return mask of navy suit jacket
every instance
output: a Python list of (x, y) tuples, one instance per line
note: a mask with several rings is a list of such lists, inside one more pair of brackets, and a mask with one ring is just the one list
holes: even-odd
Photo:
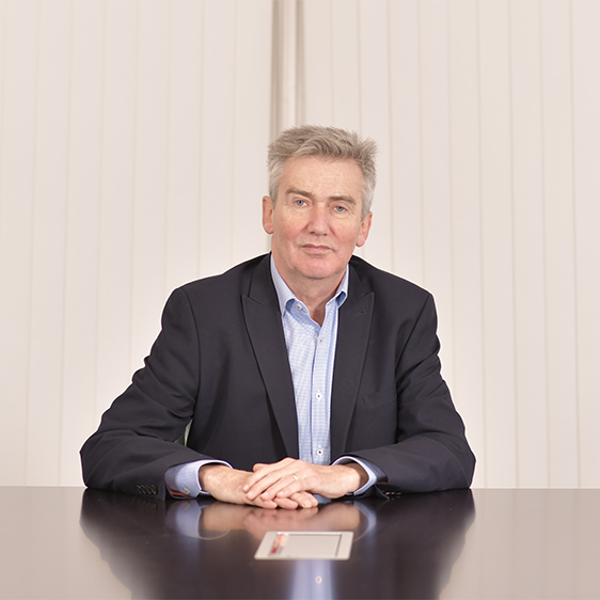
[[(81, 448), (84, 481), (89, 487), (166, 497), (164, 474), (171, 466), (199, 459), (214, 458), (228, 461), (233, 467), (249, 471), (256, 462), (271, 463), (288, 456), (298, 458), (298, 432), (294, 393), (277, 296), (271, 279), (269, 254), (241, 264), (221, 275), (193, 282), (173, 291), (162, 316), (162, 329), (142, 369), (135, 373), (131, 384), (103, 416), (98, 430)], [(340, 309), (331, 401), (331, 458), (349, 454), (369, 460), (385, 473), (387, 479), (376, 486), (382, 491), (419, 492), (469, 487), (476, 462), (464, 435), (464, 426), (440, 372), (437, 320), (433, 298), (428, 292), (400, 278), (375, 268), (356, 256), (351, 258), (349, 272), (349, 294)], [(186, 446), (176, 443), (191, 422)]]

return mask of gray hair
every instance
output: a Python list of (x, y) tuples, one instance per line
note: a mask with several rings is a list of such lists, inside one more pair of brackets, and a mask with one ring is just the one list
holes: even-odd
[(285, 163), (290, 158), (313, 156), (318, 156), (336, 160), (350, 159), (355, 161), (360, 168), (363, 176), (362, 209), (361, 219), (364, 219), (370, 210), (372, 204), (376, 182), (376, 174), (375, 157), (377, 150), (376, 142), (369, 138), (362, 140), (357, 133), (343, 130), (338, 128), (309, 125), (304, 125), (284, 130), (279, 137), (270, 143), (268, 150), (269, 194), (274, 204)]

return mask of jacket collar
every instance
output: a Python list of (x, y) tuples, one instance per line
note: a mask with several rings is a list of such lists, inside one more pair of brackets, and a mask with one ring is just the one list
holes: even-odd
[(260, 371), (265, 385), (274, 415), (282, 436), (287, 455), (294, 458), (299, 458), (298, 439), (298, 428), (293, 385), (288, 359), (281, 317), (277, 297), (270, 274), (269, 255), (266, 255), (258, 264), (253, 273), (249, 291), (247, 296), (242, 295), (242, 305), (247, 328)]
[(362, 377), (370, 333), (375, 293), (364, 285), (351, 261), (349, 267), (349, 296), (339, 310), (338, 333), (332, 387), (331, 410), (331, 457), (332, 461), (350, 450), (345, 445), (358, 396), (359, 388)]

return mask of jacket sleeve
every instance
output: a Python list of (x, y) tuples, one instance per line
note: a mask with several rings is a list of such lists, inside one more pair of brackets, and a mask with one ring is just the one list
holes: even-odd
[(85, 443), (81, 450), (81, 457), (84, 483), (91, 488), (114, 490), (132, 494), (149, 495), (163, 499), (166, 495), (164, 475), (168, 468), (174, 465), (200, 459), (208, 458), (176, 442), (182, 436), (192, 416), (199, 387), (200, 360), (197, 330), (189, 301), (185, 291), (180, 289), (174, 291), (163, 310), (161, 331), (145, 361), (145, 366), (134, 374), (131, 384), (103, 415), (99, 428)]
[(441, 366), (438, 354), (440, 346), (436, 333), (437, 319), (433, 297), (429, 293), (406, 340), (397, 345), (395, 376), (396, 414), (395, 443), (351, 453), (375, 463), (387, 476), (377, 484), (379, 489), (386, 492), (421, 492), (470, 487), (476, 460), (466, 440), (464, 423), (455, 408), (448, 388), (441, 375)]

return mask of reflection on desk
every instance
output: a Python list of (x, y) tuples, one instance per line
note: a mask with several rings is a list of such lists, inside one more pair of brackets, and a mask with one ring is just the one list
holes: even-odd
[[(0, 487), (0, 599), (21, 600), (57, 598), (63, 600), (195, 597), (232, 598), (361, 598), (524, 599), (600, 599), (600, 490), (475, 490), (401, 496), (388, 501), (376, 499), (352, 502), (336, 502), (305, 511), (268, 511), (213, 502), (158, 502), (125, 495), (72, 488)], [(350, 530), (355, 534), (349, 561), (257, 561), (253, 557), (265, 530)]]
[[(474, 517), (473, 497), (469, 490), (403, 496), (387, 501), (378, 499), (348, 502), (332, 502), (313, 509), (288, 511), (222, 504), (211, 500), (162, 502), (87, 489), (82, 502), (81, 525), (87, 536), (96, 544), (115, 575), (136, 598), (436, 598), (449, 579), (452, 568), (463, 546), (465, 534)], [(355, 532), (350, 561), (289, 561), (273, 563), (253, 560), (253, 556), (264, 533), (272, 530), (301, 530), (312, 531), (347, 530)]]

